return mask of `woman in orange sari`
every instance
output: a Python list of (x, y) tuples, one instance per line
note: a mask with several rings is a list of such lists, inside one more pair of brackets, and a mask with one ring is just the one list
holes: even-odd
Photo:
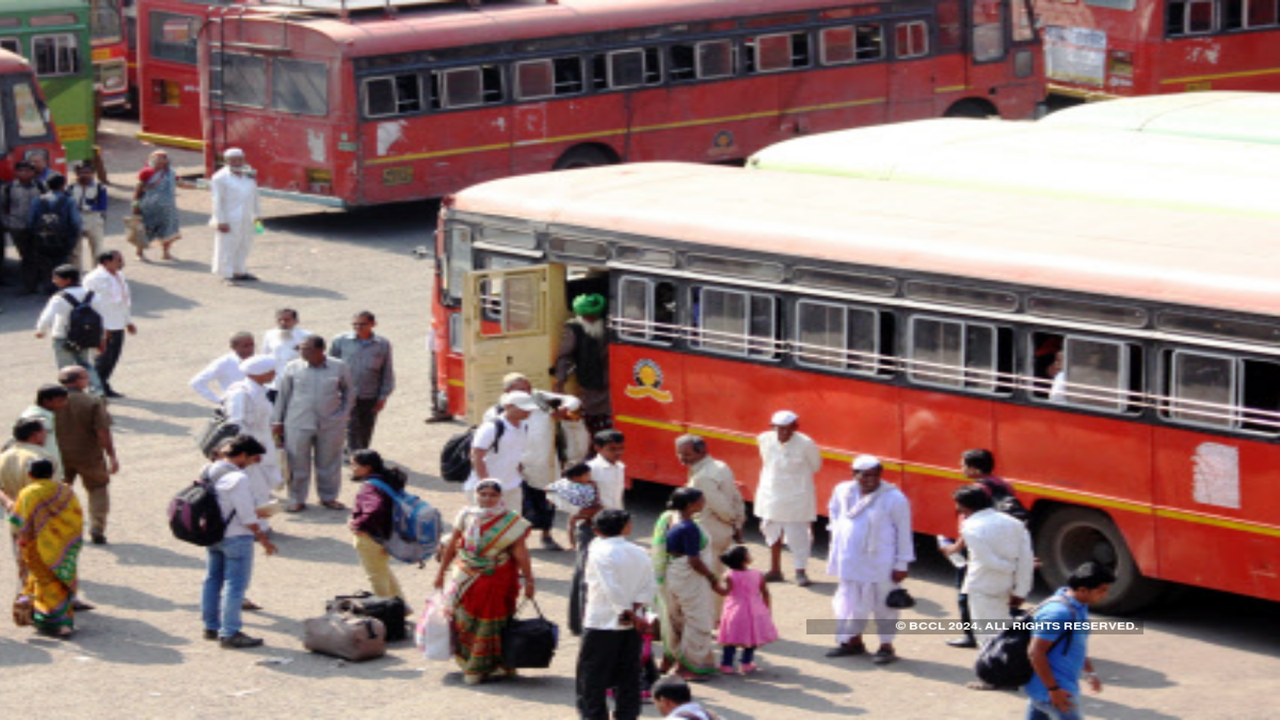
[(27, 572), (22, 594), (34, 604), (34, 625), (39, 633), (65, 639), (74, 632), (74, 617), (73, 604), (77, 589), (77, 562), (82, 543), (83, 514), (75, 493), (69, 486), (52, 480), (54, 464), (45, 458), (30, 461), (28, 470), (31, 481), (14, 499), (0, 493), (0, 500), (10, 515), (10, 522), (16, 526), (22, 567)]
[[(449, 542), (442, 551), (441, 566), (435, 581), (435, 588), (444, 588), (452, 614), (455, 659), (464, 673), (464, 681), (469, 685), (479, 684), (490, 676), (512, 676), (516, 671), (502, 664), (501, 634), (515, 611), (520, 589), (520, 578), (524, 577), (524, 594), (531, 599), (535, 594), (535, 585), (525, 538), (532, 527), (520, 514), (505, 507), (501, 482), (486, 478), (475, 487), (476, 505), (465, 509), (459, 515)], [(446, 588), (445, 575), (452, 565), (453, 571)]]

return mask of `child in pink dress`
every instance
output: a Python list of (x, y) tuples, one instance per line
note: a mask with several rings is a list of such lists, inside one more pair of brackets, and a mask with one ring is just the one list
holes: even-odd
[(757, 648), (779, 639), (771, 614), (771, 599), (762, 572), (748, 568), (753, 560), (746, 546), (738, 545), (723, 554), (720, 559), (729, 569), (722, 578), (727, 597), (721, 620), (718, 639), (722, 647), (722, 661), (719, 669), (723, 673), (733, 673), (735, 656), (739, 647), (743, 649), (740, 668), (743, 675), (755, 672), (754, 653)]

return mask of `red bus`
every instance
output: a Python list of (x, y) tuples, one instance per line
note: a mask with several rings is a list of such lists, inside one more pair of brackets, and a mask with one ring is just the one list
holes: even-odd
[[(516, 177), (473, 186), (444, 201), (439, 222), (434, 327), (447, 336), (435, 358), (448, 413), (476, 416), (494, 401), (504, 372), (522, 371), (544, 388), (570, 298), (583, 291), (604, 291), (609, 300), (611, 394), (615, 424), (628, 435), (628, 469), (633, 478), (680, 486), (687, 474), (675, 459), (673, 440), (686, 431), (702, 435), (752, 493), (761, 466), (755, 440), (776, 409), (794, 410), (827, 459), (819, 478), (819, 501), (850, 474), (849, 460), (858, 453), (875, 453), (912, 501), (917, 532), (953, 535), (956, 521), (950, 493), (965, 480), (957, 468), (963, 449), (989, 447), (1029, 510), (1043, 577), (1055, 587), (1083, 560), (1103, 561), (1120, 572), (1103, 611), (1131, 611), (1150, 601), (1168, 580), (1280, 601), (1280, 286), (1280, 259), (1257, 251), (1279, 236), (1280, 220), (979, 191), (676, 163), (651, 163)], [(1065, 366), (1061, 378), (1047, 367), (1061, 351)]]
[(141, 140), (158, 145), (199, 150), (204, 148), (200, 110), (200, 83), (197, 60), (197, 41), (211, 13), (223, 6), (245, 4), (247, 0), (136, 0), (137, 52), (137, 91), (141, 129), (137, 136)]
[(130, 91), (128, 79), (128, 52), (124, 11), (121, 0), (92, 0), (91, 29), (92, 61), (94, 73), (95, 89), (99, 95), (99, 102), (102, 108), (127, 108), (130, 98)]
[(224, 148), (243, 147), (257, 169), (260, 186), (324, 204), (354, 206), (437, 197), (482, 180), (551, 169), (661, 159), (739, 163), (757, 149), (798, 134), (949, 114), (1030, 118), (1044, 95), (1039, 45), (1025, 0), (683, 0), (504, 0), (471, 8), (465, 3), (408, 4), (390, 16), (379, 10), (326, 16), (313, 9), (219, 9), (201, 37), (207, 170), (214, 170)]
[(1036, 15), (1043, 25), (1046, 72), (1051, 95), (1088, 100), (1207, 90), (1280, 90), (1280, 72), (1276, 52), (1280, 45), (1280, 3), (1274, 0), (1035, 0)]
[(65, 167), (65, 152), (58, 140), (56, 131), (31, 65), (21, 56), (0, 48), (0, 182), (13, 180), (13, 164), (29, 157), (31, 151), (42, 151), (47, 154), (50, 167)]

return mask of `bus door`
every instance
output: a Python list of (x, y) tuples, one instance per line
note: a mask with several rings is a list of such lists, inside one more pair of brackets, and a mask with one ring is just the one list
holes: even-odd
[(467, 273), (463, 291), (462, 322), (467, 421), (473, 424), (480, 422), (485, 411), (494, 404), (502, 393), (502, 377), (508, 373), (517, 372), (524, 374), (538, 390), (551, 387), (550, 369), (554, 363), (563, 326), (570, 314), (565, 300), (566, 270), (565, 265), (551, 264), (505, 269), (486, 270)]
[(913, 120), (932, 116), (937, 75), (936, 70), (937, 60), (931, 58), (936, 52), (937, 37), (932, 16), (928, 15), (903, 17), (885, 25), (889, 64), (889, 82), (888, 93), (889, 121)]

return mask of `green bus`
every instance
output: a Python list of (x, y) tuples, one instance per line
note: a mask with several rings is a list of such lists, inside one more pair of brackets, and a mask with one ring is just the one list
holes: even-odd
[(1052, 113), (1040, 121), (1042, 125), (1057, 127), (1085, 127), (1254, 143), (1280, 144), (1280, 93), (1208, 91), (1127, 98), (1079, 105)]
[[(95, 106), (94, 73), (91, 61), (90, 0), (21, 0), (21, 2), (5, 3), (0, 11), (0, 48), (28, 58), (33, 68), (57, 128), (59, 139), (65, 148), (67, 161), (72, 163), (92, 159), (95, 142)], [(65, 175), (67, 168), (54, 168)]]
[[(941, 118), (827, 133), (785, 141), (761, 150), (746, 161), (749, 169), (819, 174), (917, 184), (954, 186), (1020, 195), (1054, 197), (1225, 214), (1280, 218), (1274, 190), (1280, 186), (1280, 146), (1257, 143), (1231, 142), (1159, 134), (1046, 125), (1042, 123)], [(1028, 229), (1053, 219), (1028, 217)], [(1017, 203), (1010, 202), (1009, 213), (1018, 213)]]

